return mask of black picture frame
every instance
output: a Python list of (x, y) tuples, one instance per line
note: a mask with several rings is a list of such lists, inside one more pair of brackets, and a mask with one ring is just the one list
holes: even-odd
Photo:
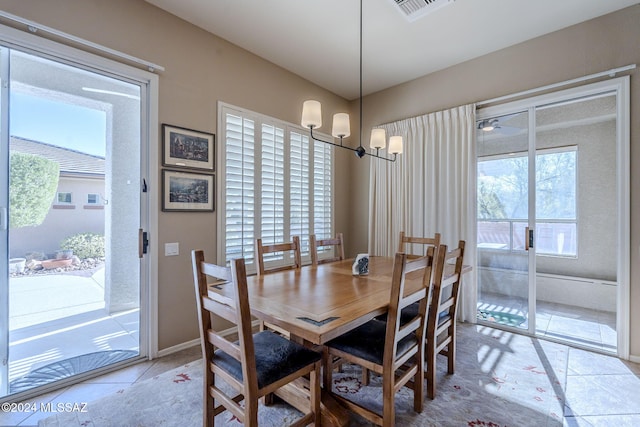
[(215, 208), (215, 175), (189, 172), (178, 170), (162, 169), (162, 211), (167, 212), (213, 212)]
[(203, 170), (211, 172), (215, 172), (215, 134), (184, 128), (168, 124), (162, 124), (163, 166), (175, 168), (183, 168)]

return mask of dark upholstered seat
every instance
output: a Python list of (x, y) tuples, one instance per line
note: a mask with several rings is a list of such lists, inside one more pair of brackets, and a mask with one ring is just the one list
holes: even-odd
[[(405, 324), (409, 322), (415, 318), (418, 315), (419, 305), (420, 304), (414, 303), (402, 310), (401, 317), (401, 324)], [(438, 323), (441, 323), (446, 320), (449, 316), (447, 311), (442, 311), (439, 316)], [(384, 315), (386, 319), (386, 314)]]
[[(386, 330), (387, 324), (374, 319), (359, 327), (327, 343), (328, 346), (354, 355), (361, 358), (380, 365), (383, 363)], [(418, 342), (414, 333), (410, 334), (398, 342), (397, 349), (397, 357), (401, 357)]]
[[(308, 365), (321, 360), (321, 354), (306, 348), (281, 336), (270, 331), (264, 331), (253, 335), (253, 339), (255, 351), (255, 358), (258, 387), (262, 388), (283, 378)], [(239, 382), (243, 382), (242, 367), (240, 362), (221, 350), (215, 350), (214, 355), (214, 362), (229, 373)]]

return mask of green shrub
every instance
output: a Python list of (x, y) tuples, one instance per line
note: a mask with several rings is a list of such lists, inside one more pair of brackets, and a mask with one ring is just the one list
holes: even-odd
[(60, 249), (68, 249), (73, 250), (74, 255), (81, 259), (90, 258), (101, 258), (105, 256), (105, 240), (103, 235), (92, 233), (81, 233), (69, 237), (63, 240), (60, 245)]
[(11, 229), (29, 226), (38, 226), (43, 222), (49, 210), (52, 201), (55, 197), (59, 178), (59, 163), (35, 155), (17, 152), (10, 152), (9, 195), (9, 223)]

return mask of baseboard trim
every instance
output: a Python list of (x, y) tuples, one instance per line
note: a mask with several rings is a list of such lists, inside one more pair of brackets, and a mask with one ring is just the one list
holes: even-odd
[(200, 338), (186, 342), (170, 347), (163, 349), (158, 351), (157, 357), (163, 357), (192, 347), (200, 345)]
[[(163, 349), (158, 351), (157, 357), (162, 357), (196, 346), (200, 346), (200, 339), (199, 338), (189, 341), (170, 347)], [(233, 327), (220, 332), (220, 335), (225, 336), (224, 337), (238, 333), (236, 329), (237, 328)], [(255, 330), (259, 328), (260, 323), (257, 319), (252, 322), (252, 329)]]
[(639, 363), (640, 365), (640, 356), (638, 356), (630, 355), (629, 360), (630, 361), (635, 363)]

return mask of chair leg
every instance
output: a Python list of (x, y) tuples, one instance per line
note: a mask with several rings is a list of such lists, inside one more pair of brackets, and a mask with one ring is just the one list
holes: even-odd
[(435, 347), (432, 343), (428, 343), (425, 360), (425, 373), (424, 375), (427, 380), (427, 395), (430, 399), (434, 399), (435, 395), (436, 383), (436, 356)]
[(320, 407), (321, 395), (321, 390), (320, 386), (321, 380), (320, 376), (321, 370), (321, 362), (317, 362), (314, 371), (310, 375), (310, 409), (314, 414), (314, 424), (316, 427), (320, 427), (321, 423), (321, 411)]
[(248, 426), (258, 426), (258, 400), (255, 395), (250, 397), (245, 395), (244, 403), (244, 407), (245, 425)]
[(422, 413), (424, 404), (424, 377), (423, 373), (424, 369), (424, 352), (420, 352), (416, 355), (417, 359), (417, 364), (418, 368), (414, 377), (414, 411), (418, 413)]
[(333, 361), (333, 356), (329, 354), (328, 348), (327, 350), (326, 346), (323, 350), (323, 361), (322, 359), (323, 367), (323, 386), (326, 391), (331, 392), (332, 388), (332, 383)]
[[(215, 375), (210, 370), (209, 372), (205, 372), (204, 389), (204, 401), (203, 422), (203, 426), (208, 427), (214, 427), (215, 409), (215, 402), (209, 391), (210, 387), (215, 384)], [(209, 369), (206, 362), (205, 365), (205, 369), (208, 371)]]
[(274, 395), (273, 393), (269, 393), (265, 395), (262, 397), (263, 403), (264, 406), (268, 406), (273, 405), (274, 401)]
[(369, 385), (370, 376), (368, 368), (362, 367), (362, 376), (361, 381), (362, 385), (366, 386)]
[(454, 374), (455, 370), (456, 346), (456, 332), (455, 321), (449, 329), (449, 333), (451, 338), (451, 342), (449, 343), (447, 351), (448, 367), (448, 374)]
[(383, 427), (391, 427), (395, 426), (395, 408), (394, 377), (393, 372), (391, 375), (383, 376)]

